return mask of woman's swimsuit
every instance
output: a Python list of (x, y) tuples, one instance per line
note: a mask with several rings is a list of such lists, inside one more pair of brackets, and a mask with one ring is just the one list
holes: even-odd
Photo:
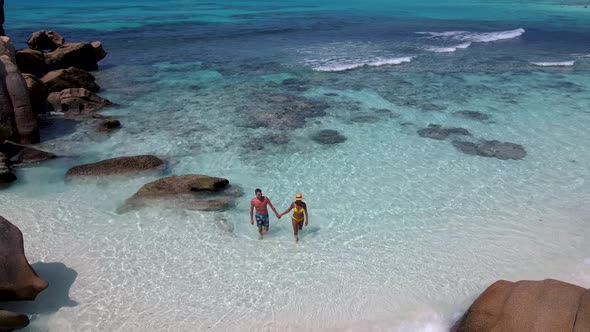
[[(302, 207), (301, 206), (298, 210), (298, 206), (296, 204), (293, 209), (294, 213), (301, 214), (306, 210)], [(301, 218), (297, 218), (293, 216), (292, 215), (292, 220), (298, 223), (303, 221), (304, 219), (303, 215)]]

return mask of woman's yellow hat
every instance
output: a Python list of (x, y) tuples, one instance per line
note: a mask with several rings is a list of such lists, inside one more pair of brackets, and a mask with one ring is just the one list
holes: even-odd
[(297, 193), (295, 196), (295, 200), (303, 200), (303, 197), (301, 193)]

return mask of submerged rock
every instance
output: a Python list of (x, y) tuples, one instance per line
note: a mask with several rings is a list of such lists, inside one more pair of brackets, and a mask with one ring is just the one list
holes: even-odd
[(431, 104), (424, 104), (420, 107), (422, 111), (441, 111), (446, 109), (448, 107), (434, 104), (429, 103)]
[(15, 226), (7, 220), (0, 216), (0, 261), (2, 268), (0, 268), (0, 301), (33, 300), (36, 298), (37, 294), (47, 288), (48, 284), (45, 280), (39, 278), (28, 262), (24, 254), (23, 239), (21, 231)]
[(335, 130), (325, 129), (313, 134), (311, 138), (318, 143), (326, 145), (338, 144), (339, 143), (346, 142), (347, 138), (339, 133), (339, 132)]
[(475, 120), (480, 121), (484, 121), (489, 120), (490, 116), (482, 112), (465, 110), (464, 111), (460, 111), (452, 113), (453, 115), (457, 117)]
[(156, 170), (165, 165), (164, 161), (152, 155), (140, 155), (136, 156), (128, 156), (120, 157), (104, 160), (98, 162), (76, 166), (69, 169), (65, 174), (66, 178), (75, 177), (92, 177), (118, 175), (125, 175), (152, 170)]
[(548, 279), (541, 281), (523, 281), (513, 282), (502, 280), (497, 281), (489, 287), (478, 297), (465, 314), (450, 330), (456, 332), (481, 331), (570, 331), (575, 332), (590, 331), (590, 291), (582, 287), (552, 279)]
[(106, 119), (101, 122), (97, 128), (97, 131), (101, 132), (110, 131), (111, 131), (120, 127), (121, 125), (120, 121), (115, 119)]
[(452, 135), (463, 135), (470, 136), (471, 134), (467, 129), (454, 127), (443, 127), (439, 125), (430, 124), (428, 127), (420, 129), (416, 132), (422, 137), (429, 138), (439, 140), (443, 140)]
[(117, 211), (121, 213), (140, 208), (157, 204), (169, 207), (208, 211), (218, 211), (225, 210), (234, 205), (235, 197), (241, 196), (242, 193), (239, 187), (233, 187), (229, 185), (229, 180), (222, 178), (212, 177), (205, 175), (181, 175), (167, 177), (145, 184), (142, 188), (124, 203)]
[(513, 159), (514, 160), (519, 160), (524, 158), (527, 154), (525, 149), (521, 145), (508, 142), (502, 142), (495, 140), (487, 141), (489, 140), (484, 140), (477, 143), (458, 140), (453, 140), (452, 145), (458, 150), (469, 155), (476, 155), (486, 157), (491, 157), (503, 160)]

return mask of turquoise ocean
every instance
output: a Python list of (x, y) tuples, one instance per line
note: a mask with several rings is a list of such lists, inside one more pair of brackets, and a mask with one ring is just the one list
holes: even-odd
[[(482, 291), (494, 281), (555, 278), (590, 287), (590, 12), (587, 1), (470, 0), (262, 1), (132, 0), (68, 1), (7, 0), (5, 30), (18, 48), (23, 48), (31, 31), (56, 30), (68, 41), (101, 41), (108, 54), (95, 74), (102, 89), (99, 94), (117, 104), (103, 113), (121, 120), (123, 128), (111, 134), (96, 133), (93, 126), (54, 117), (42, 128), (42, 148), (67, 157), (36, 166), (17, 169), (18, 182), (0, 192), (0, 214), (23, 230), (27, 259), (52, 285), (33, 303), (9, 303), (2, 307), (32, 314), (31, 331), (446, 331)], [(124, 200), (158, 175), (65, 183), (63, 175), (70, 166), (133, 154), (153, 154), (169, 161), (164, 175), (204, 174), (226, 178), (246, 192), (231, 211), (215, 212), (173, 210), (154, 207), (119, 215), (115, 210)], [(249, 201), (259, 187), (282, 213), (297, 192), (303, 192), (311, 217), (298, 245), (294, 242), (289, 218), (271, 218), (271, 229), (262, 242), (249, 222)], [(495, 140), (523, 145), (527, 155), (522, 160), (504, 160), (464, 154), (447, 141), (420, 137), (416, 131), (431, 124), (469, 129), (473, 140)], [(337, 131), (347, 139), (339, 144), (321, 145), (311, 138), (324, 128)], [(306, 117), (281, 117), (285, 110), (310, 109)], [(457, 116), (463, 111), (480, 112), (480, 119)]]

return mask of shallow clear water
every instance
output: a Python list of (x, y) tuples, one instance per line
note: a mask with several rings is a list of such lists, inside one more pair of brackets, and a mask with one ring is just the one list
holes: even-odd
[[(45, 130), (41, 147), (70, 157), (35, 167), (18, 169), (19, 182), (0, 193), (1, 214), (23, 230), (28, 260), (56, 286), (35, 303), (2, 305), (33, 314), (30, 331), (251, 330), (343, 330), (444, 331), (484, 288), (496, 280), (557, 278), (590, 287), (589, 211), (590, 139), (586, 129), (590, 116), (590, 32), (583, 23), (590, 11), (576, 4), (492, 2), (437, 4), (425, 1), (413, 5), (374, 1), (362, 6), (345, 2), (271, 4), (262, 2), (230, 1), (219, 3), (173, 1), (165, 9), (154, 2), (138, 1), (66, 4), (58, 2), (46, 8), (26, 1), (7, 5), (7, 32), (21, 48), (31, 30), (56, 29), (69, 41), (100, 39), (109, 53), (96, 74), (103, 95), (119, 105), (103, 113), (118, 117), (125, 127), (112, 134), (97, 134), (90, 125), (60, 121)], [(114, 210), (146, 182), (156, 179), (157, 175), (66, 184), (62, 176), (70, 166), (111, 157), (144, 153), (156, 154), (170, 162), (165, 174), (205, 174), (225, 177), (246, 191), (234, 210), (222, 212), (177, 211), (152, 208), (120, 215)], [(259, 186), (282, 212), (297, 191), (305, 194), (311, 220), (298, 245), (294, 243), (289, 219), (271, 219), (271, 230), (261, 242), (248, 220), (249, 198)], [(431, 124), (467, 128), (475, 138), (520, 143), (528, 153), (523, 160), (504, 160), (464, 155), (447, 142), (418, 137), (417, 130)], [(325, 115), (307, 118), (303, 124), (272, 118), (279, 109), (304, 104), (325, 107)], [(331, 146), (317, 144), (310, 137), (320, 129), (337, 129), (348, 140)], [(452, 115), (465, 109), (488, 114), (489, 120), (477, 121)], [(274, 144), (268, 135), (284, 135), (289, 144)], [(268, 120), (268, 127), (254, 127), (252, 122)]]

